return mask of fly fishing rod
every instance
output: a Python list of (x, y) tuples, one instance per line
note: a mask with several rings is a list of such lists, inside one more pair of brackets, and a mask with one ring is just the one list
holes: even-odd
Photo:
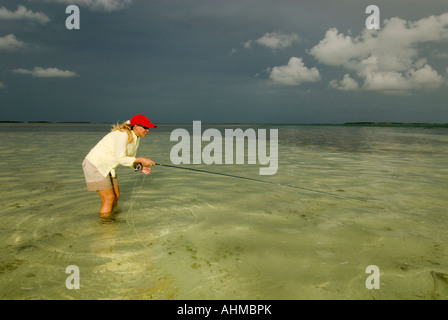
[(318, 190), (308, 188), (292, 185), (275, 182), (246, 177), (229, 174), (210, 171), (199, 169), (184, 167), (172, 165), (165, 164), (155, 163), (155, 165), (160, 166), (179, 169), (193, 171), (203, 173), (218, 175), (233, 178), (257, 182), (262, 183), (277, 185), (278, 186), (292, 188), (310, 192), (322, 194), (334, 197), (341, 198), (350, 199), (360, 201), (367, 202), (367, 200), (360, 198), (341, 195), (336, 194)]

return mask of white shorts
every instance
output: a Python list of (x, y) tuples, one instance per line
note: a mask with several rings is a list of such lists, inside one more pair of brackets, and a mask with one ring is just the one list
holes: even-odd
[(87, 190), (92, 191), (107, 190), (113, 188), (114, 185), (118, 185), (118, 180), (116, 176), (112, 177), (110, 173), (105, 177), (99, 172), (95, 165), (94, 165), (86, 159), (83, 160), (82, 166), (87, 186)]

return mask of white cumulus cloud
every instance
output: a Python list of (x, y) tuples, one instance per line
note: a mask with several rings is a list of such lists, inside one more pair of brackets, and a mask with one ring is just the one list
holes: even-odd
[(438, 16), (431, 16), (415, 22), (409, 22), (399, 18), (385, 19), (383, 28), (375, 31), (365, 29), (359, 36), (355, 37), (341, 33), (335, 28), (329, 29), (322, 40), (308, 51), (318, 62), (331, 66), (342, 67), (355, 73), (357, 77), (364, 81), (360, 88), (355, 80), (346, 74), (342, 81), (334, 80), (330, 81), (330, 87), (336, 88), (340, 90), (356, 90), (360, 89), (389, 92), (397, 92), (418, 89), (437, 89), (445, 83), (444, 78), (428, 64), (426, 58), (422, 56), (422, 45), (432, 42), (448, 42), (448, 12)]
[(45, 69), (40, 67), (35, 67), (35, 68), (31, 70), (27, 69), (19, 68), (12, 71), (14, 73), (26, 75), (30, 75), (34, 77), (45, 78), (51, 78), (55, 77), (64, 78), (76, 77), (77, 75), (76, 73), (71, 71), (58, 69), (59, 68), (49, 68)]
[(282, 49), (290, 47), (296, 42), (300, 42), (300, 37), (295, 33), (288, 34), (284, 34), (279, 32), (268, 32), (261, 37), (255, 40), (249, 40), (241, 43), (244, 49), (248, 49), (252, 48), (253, 43), (275, 50), (278, 49)]
[(305, 66), (301, 58), (291, 57), (287, 65), (273, 67), (270, 73), (269, 78), (275, 83), (292, 86), (299, 85), (306, 82), (315, 82), (321, 79), (319, 72), (316, 68), (309, 68)]
[(131, 4), (133, 0), (44, 0), (47, 2), (56, 2), (65, 4), (70, 5), (77, 5), (86, 7), (92, 10), (105, 11), (109, 12), (119, 10)]
[(0, 50), (13, 50), (23, 46), (25, 44), (17, 39), (14, 34), (9, 34), (9, 35), (2, 37), (0, 37)]
[(24, 6), (20, 5), (19, 4), (16, 11), (11, 11), (6, 8), (2, 6), (0, 9), (0, 20), (25, 20), (34, 21), (43, 24), (47, 23), (51, 20), (48, 16), (41, 12), (33, 12), (29, 10)]
[(298, 35), (296, 33), (288, 34), (284, 34), (277, 32), (270, 32), (272, 33), (267, 33), (255, 41), (260, 45), (265, 46), (271, 49), (281, 49), (289, 47), (295, 42), (297, 42), (300, 40)]
[(358, 90), (359, 88), (358, 83), (352, 78), (351, 78), (349, 74), (345, 74), (343, 80), (340, 81), (336, 80), (331, 80), (329, 84), (330, 87), (343, 91), (351, 91)]

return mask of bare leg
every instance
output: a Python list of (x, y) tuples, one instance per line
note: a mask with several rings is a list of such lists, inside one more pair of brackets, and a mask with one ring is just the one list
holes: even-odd
[(115, 197), (112, 208), (113, 209), (117, 206), (118, 200), (120, 196), (120, 192), (119, 187), (118, 185), (114, 185), (113, 188), (113, 192), (114, 190)]
[(99, 213), (101, 218), (107, 218), (105, 219), (111, 218), (113, 205), (115, 204), (118, 199), (115, 194), (114, 188), (109, 188), (111, 189), (103, 190), (99, 190), (97, 191), (101, 199), (102, 203)]

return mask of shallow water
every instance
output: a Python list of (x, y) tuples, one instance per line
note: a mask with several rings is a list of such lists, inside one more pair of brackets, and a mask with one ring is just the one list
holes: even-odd
[[(112, 223), (99, 220), (99, 196), (86, 190), (81, 165), (84, 156), (109, 129), (109, 125), (89, 124), (0, 124), (0, 193), (0, 299), (448, 299), (447, 209), (448, 205), (448, 129), (399, 128), (389, 127), (218, 125), (213, 128), (279, 128), (279, 169), (275, 176), (258, 176), (259, 165), (183, 165), (196, 168), (303, 187), (348, 197), (367, 199), (362, 201), (273, 185), (165, 167), (153, 167), (153, 171), (148, 177), (124, 167), (118, 168), (121, 193), (119, 212)], [(170, 164), (170, 150), (175, 143), (169, 140), (170, 132), (179, 126), (191, 131), (191, 125), (161, 125), (140, 143), (139, 154), (161, 163)], [(366, 289), (366, 268), (374, 264), (380, 269), (380, 289)], [(80, 271), (80, 290), (69, 290), (66, 286), (68, 265), (77, 265)]]

